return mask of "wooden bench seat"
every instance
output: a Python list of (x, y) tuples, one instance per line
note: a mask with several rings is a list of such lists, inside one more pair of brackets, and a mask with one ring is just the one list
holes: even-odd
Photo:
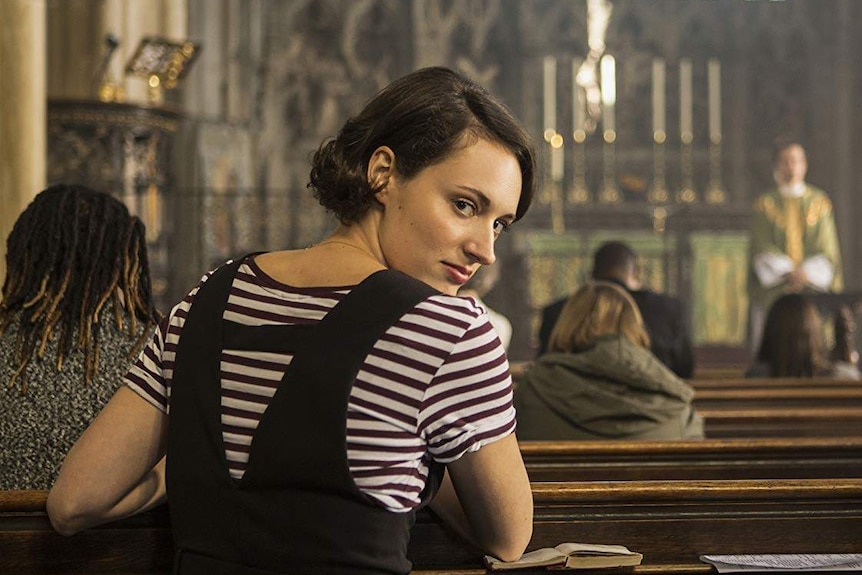
[(767, 438), (670, 441), (521, 441), (520, 447), (531, 481), (730, 479), (826, 478), (862, 477), (862, 430), (858, 437), (773, 439)]
[[(711, 569), (697, 560), (700, 553), (780, 553), (803, 552), (842, 553), (862, 552), (862, 479), (844, 479), (536, 482), (532, 484), (535, 506), (534, 533), (530, 549), (571, 541), (623, 544), (644, 554), (644, 564), (636, 569), (636, 573), (708, 573)], [(68, 538), (53, 533), (44, 510), (45, 492), (0, 492), (0, 555), (4, 569), (11, 573), (80, 575), (106, 573), (169, 574), (172, 554), (168, 516), (163, 507), (139, 516), (89, 530)], [(417, 573), (482, 573), (481, 555), (446, 531), (428, 511), (418, 514), (409, 549)]]
[(170, 573), (172, 565), (172, 542), (167, 508), (163, 506), (144, 514), (88, 530), (72, 537), (64, 537), (56, 533), (51, 526), (45, 511), (46, 491), (0, 491), (0, 563), (8, 573), (32, 575), (52, 573), (78, 575), (108, 573), (143, 574)]
[[(550, 546), (567, 541), (623, 544), (644, 554), (644, 564), (635, 572), (676, 573), (703, 573), (712, 571), (699, 562), (698, 555), (705, 553), (862, 553), (862, 479), (818, 480), (631, 481), (548, 483), (533, 483), (535, 507), (534, 534), (529, 549)], [(457, 553), (458, 548), (440, 538), (441, 527), (425, 521), (417, 521), (411, 546), (417, 566), (424, 568), (470, 568), (471, 556), (466, 549), (463, 555)]]
[(827, 377), (797, 378), (753, 378), (735, 377), (737, 378), (693, 379), (685, 380), (698, 391), (709, 389), (759, 389), (782, 388), (815, 388), (819, 387), (834, 388), (849, 388), (862, 389), (862, 380), (852, 379), (839, 379)]
[(835, 386), (820, 385), (814, 386), (740, 388), (709, 388), (697, 390), (694, 403), (698, 409), (750, 409), (776, 407), (862, 407), (862, 385), (852, 386)]
[(701, 408), (697, 410), (705, 418), (705, 434), (707, 438), (787, 438), (810, 437), (846, 437), (858, 435), (862, 432), (862, 407), (787, 407), (779, 404), (766, 408), (735, 408), (730, 406), (718, 408)]

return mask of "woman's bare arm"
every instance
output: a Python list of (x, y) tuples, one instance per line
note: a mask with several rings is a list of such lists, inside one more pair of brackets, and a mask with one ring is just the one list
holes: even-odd
[(531, 488), (515, 435), (511, 434), (505, 438), (483, 447), (478, 451), (464, 454), (461, 458), (447, 466), (447, 475), (437, 495), (431, 504), (431, 508), (457, 532), (491, 555), (507, 561), (518, 559), (531, 539), (533, 522), (533, 505)]
[(70, 535), (86, 528), (141, 512), (165, 500), (164, 473), (164, 457), (166, 442), (167, 416), (124, 385), (117, 392), (68, 453), (57, 479), (48, 496), (47, 509), (52, 525), (61, 534)]

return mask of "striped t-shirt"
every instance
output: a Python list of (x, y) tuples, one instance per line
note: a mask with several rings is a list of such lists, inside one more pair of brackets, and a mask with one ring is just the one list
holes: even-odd
[[(348, 406), (347, 436), (348, 460), (352, 476), (359, 489), (391, 511), (406, 512), (417, 506), (428, 475), (429, 459), (445, 464), (510, 434), (515, 426), (511, 379), (505, 351), (484, 312), (473, 299), (442, 295), (429, 297), (403, 316), (375, 343), (353, 383)], [(251, 441), (261, 417), (292, 359), (292, 355), (223, 349), (221, 360), (221, 419), (224, 445), (231, 476), (239, 480), (245, 471)], [(246, 325), (309, 325), (320, 321), (353, 287), (295, 288), (269, 278), (250, 257), (240, 266), (232, 285), (223, 319)], [(126, 385), (162, 411), (168, 413), (174, 360), (184, 322), (198, 286), (171, 310), (126, 376)]]

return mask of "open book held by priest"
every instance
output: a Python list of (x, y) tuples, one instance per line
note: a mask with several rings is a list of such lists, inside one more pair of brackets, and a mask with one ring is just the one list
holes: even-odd
[(493, 571), (523, 569), (541, 567), (546, 567), (551, 570), (564, 569), (590, 569), (639, 565), (643, 559), (642, 554), (632, 551), (621, 545), (610, 545), (575, 543), (563, 543), (553, 548), (544, 548), (526, 553), (517, 561), (505, 562), (490, 556), (485, 556), (485, 561), (488, 568)]

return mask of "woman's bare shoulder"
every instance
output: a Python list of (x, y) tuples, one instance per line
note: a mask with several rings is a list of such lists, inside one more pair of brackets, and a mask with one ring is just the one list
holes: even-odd
[(335, 287), (356, 285), (371, 274), (385, 268), (376, 261), (346, 253), (336, 253), (326, 250), (318, 250), (313, 247), (308, 249), (270, 252), (256, 256), (253, 261), (264, 273), (280, 283), (302, 288), (311, 287)]

